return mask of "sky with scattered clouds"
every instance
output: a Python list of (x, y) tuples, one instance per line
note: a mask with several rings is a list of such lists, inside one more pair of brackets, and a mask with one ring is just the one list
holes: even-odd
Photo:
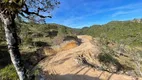
[(55, 23), (60, 24), (74, 28), (80, 28), (93, 25), (96, 24), (105, 24), (113, 20), (130, 20), (136, 18), (142, 18), (142, 0), (58, 0), (62, 3), (59, 6), (59, 8), (57, 8), (51, 13), (53, 18), (49, 19), (48, 17), (46, 20), (47, 23)]

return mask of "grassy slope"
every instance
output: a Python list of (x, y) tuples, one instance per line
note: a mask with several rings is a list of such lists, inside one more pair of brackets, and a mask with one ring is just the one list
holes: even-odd
[(110, 22), (104, 25), (94, 25), (88, 28), (84, 28), (81, 30), (81, 34), (86, 34), (90, 35), (94, 37), (106, 37), (108, 39), (119, 42), (124, 42), (122, 43), (128, 44), (132, 46), (141, 46), (142, 44), (142, 23), (135, 22), (129, 21), (113, 21), (111, 22)]

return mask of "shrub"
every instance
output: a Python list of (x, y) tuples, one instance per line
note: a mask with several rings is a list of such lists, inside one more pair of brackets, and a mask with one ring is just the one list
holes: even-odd
[(26, 37), (24, 40), (24, 44), (28, 44), (31, 45), (32, 44), (32, 40), (34, 40), (30, 37)]
[(53, 40), (53, 45), (58, 45), (62, 43), (64, 38), (64, 35), (60, 35), (56, 36)]
[(9, 65), (3, 69), (0, 70), (0, 80), (18, 80), (18, 78), (17, 74), (13, 65)]
[(40, 41), (35, 41), (37, 42), (32, 42), (32, 45), (37, 47), (50, 46), (48, 43)]
[[(134, 67), (132, 66), (134, 62), (130, 61), (130, 59), (129, 55), (130, 57), (129, 53), (131, 53), (127, 51), (127, 46), (123, 44), (114, 43), (114, 42), (104, 37), (99, 40), (99, 41), (101, 49), (100, 48), (101, 52), (98, 56), (99, 61), (102, 63), (103, 67), (105, 67), (104, 71), (105, 70), (106, 70), (110, 72), (118, 72), (122, 71), (124, 73), (128, 72), (126, 71), (130, 71), (134, 70)], [(110, 44), (114, 44), (112, 45), (110, 47)]]

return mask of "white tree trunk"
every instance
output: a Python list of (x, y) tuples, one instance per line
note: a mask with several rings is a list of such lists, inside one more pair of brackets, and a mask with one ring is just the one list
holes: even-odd
[(4, 26), (6, 41), (7, 41), (8, 49), (10, 54), (11, 60), (16, 70), (20, 80), (27, 80), (26, 77), (27, 79), (26, 72), (26, 71), (24, 67), (21, 59), (21, 55), (19, 51), (18, 42), (17, 36), (18, 38), (16, 31), (16, 27), (14, 19), (15, 19), (15, 15), (7, 15), (0, 13), (0, 18), (2, 21), (4, 25), (2, 26)]

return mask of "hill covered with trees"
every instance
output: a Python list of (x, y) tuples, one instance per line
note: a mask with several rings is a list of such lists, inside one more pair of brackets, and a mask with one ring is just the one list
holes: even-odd
[(128, 45), (135, 46), (141, 46), (142, 44), (142, 24), (141, 19), (135, 19), (131, 21), (112, 21), (106, 24), (102, 25), (95, 25), (88, 27), (83, 28), (80, 30), (80, 34), (85, 34), (90, 35), (94, 37), (104, 37), (108, 39), (113, 41), (117, 42), (121, 43), (120, 42), (124, 43)]

